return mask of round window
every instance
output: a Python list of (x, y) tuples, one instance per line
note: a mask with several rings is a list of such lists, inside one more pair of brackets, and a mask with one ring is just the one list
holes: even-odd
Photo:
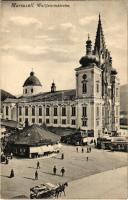
[(87, 75), (85, 73), (83, 76), (83, 79), (86, 79), (87, 77)]

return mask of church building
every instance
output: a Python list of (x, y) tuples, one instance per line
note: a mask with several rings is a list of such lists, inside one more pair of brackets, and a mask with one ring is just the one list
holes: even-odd
[(119, 130), (120, 97), (120, 87), (119, 80), (117, 76), (117, 71), (113, 68), (112, 63), (112, 58), (109, 51), (106, 46), (102, 27), (100, 15), (99, 16), (98, 25), (97, 29), (95, 42), (93, 48), (92, 42), (89, 36), (86, 42), (86, 54), (81, 58), (79, 62), (80, 64), (75, 70), (76, 88), (72, 90), (67, 90), (57, 91), (54, 81), (51, 86), (51, 91), (43, 93), (42, 90), (42, 85), (38, 78), (35, 76), (34, 72), (31, 72), (30, 75), (24, 83), (23, 86), (23, 95), (20, 97), (15, 99), (11, 98), (6, 99), (3, 103), (3, 118), (5, 119), (18, 121), (24, 125), (27, 124), (29, 125), (36, 124), (40, 125), (45, 124), (46, 126), (59, 127), (65, 127), (84, 130), (89, 136), (90, 132), (96, 138), (106, 133), (111, 133)]

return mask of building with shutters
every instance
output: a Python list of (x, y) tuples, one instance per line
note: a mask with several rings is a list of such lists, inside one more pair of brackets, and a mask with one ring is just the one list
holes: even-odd
[(16, 99), (6, 99), (3, 104), (3, 119), (15, 120), (25, 125), (38, 124), (45, 124), (46, 126), (61, 127), (68, 127), (76, 129), (80, 129), (92, 135), (96, 138), (107, 132), (108, 133), (114, 132), (119, 130), (120, 97), (120, 87), (119, 80), (117, 76), (117, 71), (113, 68), (112, 63), (112, 58), (109, 51), (106, 46), (102, 27), (100, 15), (99, 16), (98, 25), (97, 29), (95, 42), (93, 48), (92, 42), (89, 36), (86, 42), (86, 54), (79, 61), (80, 65), (75, 70), (76, 88), (72, 90), (67, 90), (57, 91), (55, 83), (53, 82), (51, 87), (51, 91), (42, 93), (42, 84), (35, 75), (33, 71), (24, 83), (23, 86), (23, 95)]

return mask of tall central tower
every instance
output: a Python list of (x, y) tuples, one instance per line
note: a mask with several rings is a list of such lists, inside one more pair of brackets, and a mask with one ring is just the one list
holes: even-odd
[(92, 51), (92, 42), (89, 36), (86, 42), (86, 54), (79, 60), (80, 66), (76, 69), (76, 97), (78, 100), (78, 123), (80, 126), (80, 128), (85, 130), (88, 132), (93, 132), (95, 137), (98, 137), (105, 133), (105, 132), (110, 133), (115, 130), (119, 128), (119, 109), (116, 107), (119, 107), (119, 98), (117, 101), (116, 92), (119, 88), (118, 80), (116, 76), (118, 74), (113, 71), (112, 65), (112, 59), (110, 53), (106, 47), (100, 15), (99, 17), (94, 47)]

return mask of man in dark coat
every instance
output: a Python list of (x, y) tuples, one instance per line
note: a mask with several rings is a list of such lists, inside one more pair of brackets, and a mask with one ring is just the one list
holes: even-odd
[(62, 153), (61, 158), (63, 161), (64, 157), (64, 153)]
[(37, 169), (40, 168), (40, 164), (38, 160), (37, 165)]
[(56, 174), (57, 169), (55, 165), (53, 168), (53, 174), (56, 175)]
[(62, 176), (64, 176), (65, 170), (63, 166), (61, 170)]
[(10, 178), (13, 178), (14, 176), (14, 171), (15, 170), (11, 169)]
[(38, 173), (36, 169), (35, 176), (35, 180), (38, 180)]

